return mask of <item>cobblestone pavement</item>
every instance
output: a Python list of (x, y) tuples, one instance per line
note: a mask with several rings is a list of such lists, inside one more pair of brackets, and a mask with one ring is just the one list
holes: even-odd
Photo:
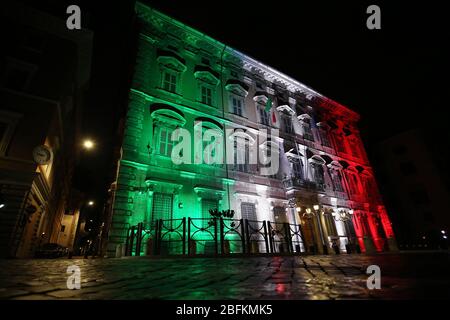
[[(374, 299), (445, 298), (450, 298), (450, 254), (444, 253), (415, 253), (375, 255), (371, 256), (357, 255), (288, 257), (172, 258), (148, 258), (144, 257), (115, 259), (2, 260), (0, 260), (0, 299), (178, 299)], [(368, 290), (366, 286), (366, 268), (373, 263), (381, 267), (381, 290)], [(66, 268), (71, 265), (78, 265), (81, 270), (81, 290), (68, 290), (66, 284), (68, 276)]]

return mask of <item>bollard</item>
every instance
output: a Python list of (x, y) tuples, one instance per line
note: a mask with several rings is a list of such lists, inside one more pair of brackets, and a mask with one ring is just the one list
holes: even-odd
[(122, 244), (118, 244), (117, 246), (116, 244), (116, 248), (115, 257), (117, 258), (121, 258), (122, 256)]

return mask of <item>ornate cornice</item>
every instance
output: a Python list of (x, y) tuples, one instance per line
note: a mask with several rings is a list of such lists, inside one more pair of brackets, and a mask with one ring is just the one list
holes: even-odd
[(186, 50), (192, 52), (204, 51), (214, 56), (225, 65), (240, 68), (253, 74), (256, 74), (267, 81), (281, 85), (291, 92), (291, 95), (300, 95), (320, 108), (322, 108), (331, 113), (340, 115), (352, 121), (359, 121), (359, 114), (338, 103), (324, 96), (318, 92), (294, 79), (218, 41), (206, 35), (139, 2), (136, 2), (136, 10), (138, 18), (147, 23), (142, 29), (142, 33), (152, 33), (147, 36), (152, 39), (157, 38), (161, 38), (165, 35), (171, 35), (171, 42), (176, 41)]

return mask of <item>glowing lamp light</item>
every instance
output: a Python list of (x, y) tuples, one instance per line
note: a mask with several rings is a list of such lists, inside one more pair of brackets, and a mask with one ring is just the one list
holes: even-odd
[(441, 230), (441, 233), (445, 235), (446, 234), (445, 230)]
[(4, 208), (5, 206), (5, 204), (4, 203), (0, 203), (0, 209)]
[(315, 211), (318, 211), (320, 207), (318, 206), (320, 205), (314, 205), (313, 208)]
[(442, 237), (445, 239), (447, 239), (447, 236), (445, 235)]
[(88, 206), (93, 206), (94, 204), (94, 200), (93, 202), (92, 200), (88, 202)]
[(296, 210), (298, 213), (301, 212), (301, 207), (297, 207)]
[(89, 139), (87, 139), (83, 141), (83, 147), (88, 150), (92, 149), (92, 147), (93, 149), (95, 145), (93, 141)]

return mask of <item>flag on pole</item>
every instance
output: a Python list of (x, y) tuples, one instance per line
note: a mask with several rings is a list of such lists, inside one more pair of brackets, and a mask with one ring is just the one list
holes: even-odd
[(272, 106), (272, 99), (273, 98), (269, 97), (266, 103), (265, 110), (267, 112), (269, 112)]

